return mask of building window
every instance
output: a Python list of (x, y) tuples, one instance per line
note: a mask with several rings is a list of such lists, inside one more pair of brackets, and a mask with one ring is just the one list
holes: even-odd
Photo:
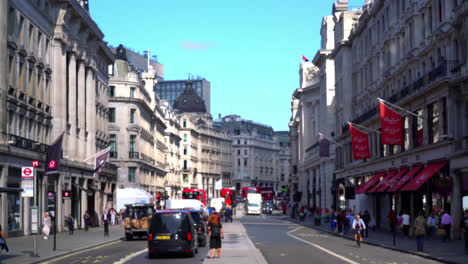
[(241, 144), (240, 139), (237, 141), (237, 144), (241, 145), (239, 144)]
[(136, 182), (136, 167), (129, 167), (129, 171), (128, 180), (130, 182)]
[(132, 156), (136, 151), (136, 135), (130, 135), (130, 142), (129, 149)]
[(419, 117), (414, 117), (413, 118), (413, 128), (412, 126), (413, 134), (413, 147), (415, 148), (420, 146), (423, 145), (423, 119), (421, 118), (419, 118), (422, 117), (422, 110), (415, 111)]
[(248, 155), (248, 150), (244, 150), (244, 155)]
[(108, 92), (109, 97), (114, 97), (115, 95), (115, 86), (109, 86), (109, 94)]
[(183, 165), (184, 170), (188, 170), (188, 165), (187, 160), (184, 160)]
[(184, 142), (187, 142), (187, 134), (184, 134)]
[(187, 126), (187, 120), (185, 119), (183, 119), (183, 127), (186, 128)]
[(248, 179), (248, 171), (246, 170), (244, 170), (244, 179)]
[(135, 98), (135, 92), (136, 88), (135, 87), (131, 87), (130, 90), (130, 98)]
[(108, 119), (109, 117), (109, 122), (113, 123), (114, 121), (115, 123), (115, 108), (109, 108), (109, 115)]
[(237, 175), (237, 179), (241, 179), (241, 171), (239, 170)]
[(245, 158), (244, 161), (244, 166), (247, 166), (247, 158)]
[(240, 155), (241, 155), (241, 151), (242, 150), (238, 149), (237, 154)]
[(238, 161), (238, 166), (241, 166), (241, 162), (239, 158)]
[(135, 123), (135, 117), (136, 109), (130, 109), (130, 123)]
[(184, 147), (183, 154), (186, 155), (187, 155), (187, 147)]
[(183, 174), (183, 181), (184, 183), (188, 183), (189, 181), (189, 179), (188, 174)]
[(244, 144), (247, 145), (247, 140), (244, 140)]
[(115, 134), (111, 134), (109, 135), (110, 147), (110, 158), (117, 158), (116, 145), (116, 136)]

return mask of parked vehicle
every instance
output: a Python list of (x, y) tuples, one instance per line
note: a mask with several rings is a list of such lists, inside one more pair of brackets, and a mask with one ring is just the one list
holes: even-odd
[(273, 208), (273, 204), (270, 202), (264, 202), (262, 208), (263, 206), (263, 213), (268, 214), (272, 214)]
[(225, 199), (223, 198), (212, 198), (210, 201), (210, 207), (211, 207), (215, 208), (216, 212), (220, 213), (223, 206), (223, 204), (225, 201)]
[(125, 231), (125, 236), (127, 240), (131, 240), (135, 237), (144, 237), (148, 235), (148, 230), (149, 224), (153, 215), (155, 211), (154, 208), (154, 204), (135, 203), (133, 204), (126, 204), (125, 207), (124, 223)]
[(248, 193), (258, 193), (257, 190), (257, 188), (253, 187), (245, 187), (243, 188), (242, 189), (242, 198), (246, 199)]
[(247, 196), (246, 202), (246, 206), (247, 214), (256, 214), (260, 215), (262, 211), (261, 209), (262, 203), (262, 198), (261, 194), (257, 193), (249, 193)]
[(155, 213), (152, 218), (151, 224), (149, 228), (148, 241), (148, 253), (150, 258), (153, 258), (161, 254), (174, 253), (179, 253), (188, 254), (193, 258), (198, 251), (198, 233), (193, 218), (189, 212), (182, 210), (163, 210)]
[(207, 230), (206, 225), (207, 218), (204, 213), (203, 211), (199, 210), (185, 210), (190, 213), (194, 222), (195, 228), (197, 230), (198, 234), (198, 243), (200, 247), (205, 247), (207, 242), (206, 234)]

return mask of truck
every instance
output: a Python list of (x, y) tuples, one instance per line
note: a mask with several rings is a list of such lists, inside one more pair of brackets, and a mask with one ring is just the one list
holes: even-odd
[(126, 240), (131, 240), (135, 237), (144, 237), (148, 235), (149, 224), (153, 215), (155, 212), (154, 208), (154, 204), (150, 203), (134, 203), (125, 205), (124, 222), (125, 234)]
[(261, 207), (262, 205), (262, 195), (258, 193), (248, 193), (247, 195), (246, 204), (246, 208), (247, 214), (256, 214), (260, 215), (262, 211)]

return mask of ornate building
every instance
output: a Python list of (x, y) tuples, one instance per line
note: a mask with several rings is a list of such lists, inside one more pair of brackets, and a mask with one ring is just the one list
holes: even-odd
[(156, 74), (151, 65), (148, 71), (140, 73), (133, 65), (128, 62), (125, 49), (121, 44), (116, 50), (116, 60), (113, 66), (109, 68), (110, 77), (109, 96), (109, 127), (111, 151), (110, 160), (119, 167), (119, 172), (122, 176), (119, 180), (119, 187), (138, 187), (143, 189), (154, 196), (159, 192), (164, 192), (164, 179), (166, 172), (164, 155), (167, 149), (165, 142), (165, 133), (166, 127), (163, 110), (160, 108), (152, 88), (155, 83)]
[[(58, 231), (63, 230), (64, 217), (71, 213), (77, 220), (77, 224), (82, 225), (83, 214), (87, 209), (92, 214), (99, 215), (105, 207), (109, 208), (113, 206), (115, 184), (117, 180), (116, 169), (109, 164), (98, 178), (93, 178), (94, 166), (94, 159), (86, 159), (107, 146), (109, 139), (107, 129), (107, 92), (108, 87), (107, 66), (113, 62), (113, 56), (103, 41), (104, 35), (90, 17), (86, 1), (52, 1), (41, 0), (37, 1), (3, 1), (0, 7), (1, 27), (0, 37), (1, 41), (0, 52), (0, 82), (1, 100), (6, 107), (2, 108), (0, 116), (1, 138), (0, 142), (1, 170), (0, 187), (7, 188), (9, 192), (1, 197), (1, 214), (0, 221), (7, 235), (29, 234), (29, 207), (32, 203), (32, 198), (22, 198), (16, 188), (20, 187), (21, 179), (21, 166), (31, 166), (32, 160), (38, 160), (40, 165), (36, 172), (38, 176), (38, 199), (42, 215), (46, 211), (53, 211), (57, 214)], [(59, 176), (44, 176), (45, 149), (64, 132), (63, 155)], [(62, 191), (71, 191), (70, 200), (62, 199)], [(58, 201), (57, 208), (53, 207), (51, 196)], [(15, 220), (7, 223), (7, 218)]]
[(220, 117), (216, 120), (222, 127), (230, 132), (232, 139), (232, 164), (233, 172), (232, 181), (236, 189), (239, 190), (244, 187), (272, 187), (277, 188), (280, 181), (280, 150), (278, 138), (271, 127), (248, 120), (243, 119), (239, 116), (235, 115), (230, 115), (222, 118)]

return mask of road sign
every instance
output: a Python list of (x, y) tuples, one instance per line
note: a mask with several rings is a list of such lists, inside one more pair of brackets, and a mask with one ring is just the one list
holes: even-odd
[(31, 234), (39, 234), (39, 207), (37, 206), (32, 206), (30, 207), (31, 213)]
[(23, 189), (22, 196), (23, 197), (33, 197), (34, 195), (34, 168), (32, 167), (22, 167), (22, 171), (21, 169), (22, 175), (21, 188)]
[(33, 170), (35, 168), (31, 167), (22, 167), (22, 178), (32, 178), (34, 177)]
[(40, 165), (39, 164), (38, 160), (34, 160), (32, 163), (33, 167), (36, 168)]

